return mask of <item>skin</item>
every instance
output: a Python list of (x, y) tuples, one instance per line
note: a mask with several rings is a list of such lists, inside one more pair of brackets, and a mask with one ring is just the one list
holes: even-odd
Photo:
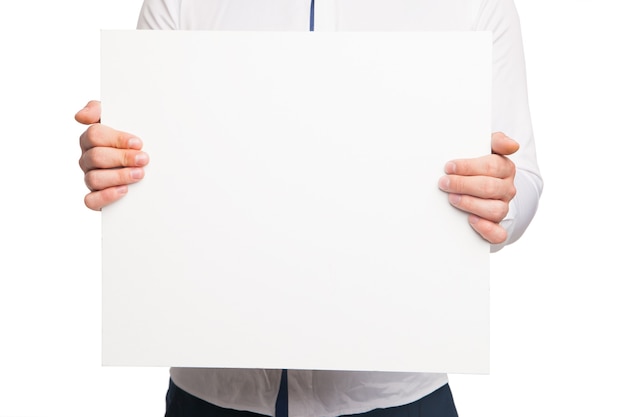
[(128, 185), (140, 181), (144, 175), (144, 168), (149, 162), (149, 155), (142, 151), (143, 144), (141, 140), (132, 134), (113, 129), (100, 123), (101, 107), (99, 101), (91, 101), (82, 109), (76, 113), (75, 118), (78, 122), (89, 126), (80, 137), (81, 156), (78, 163), (85, 175), (84, 180), (90, 192), (86, 195), (84, 201), (86, 206), (93, 210), (97, 210), (122, 198), (128, 191)]
[(514, 183), (516, 169), (514, 163), (506, 157), (519, 150), (519, 144), (501, 132), (494, 132), (491, 141), (492, 154), (472, 159), (459, 159), (447, 162), (444, 169), (446, 175), (439, 179), (439, 188), (449, 194), (449, 202), (457, 208), (468, 213), (469, 225), (489, 243), (496, 244), (504, 242), (507, 236), (506, 230), (499, 224), (505, 217), (509, 210), (509, 204), (517, 192)]
[[(505, 242), (507, 235), (506, 230), (499, 224), (505, 217), (509, 210), (509, 205), (516, 193), (514, 179), (516, 170), (513, 162), (507, 157), (519, 150), (519, 144), (501, 132), (494, 132), (491, 138), (492, 153), (478, 158), (453, 160), (446, 163), (444, 169), (445, 175), (439, 179), (439, 188), (448, 194), (450, 204), (468, 214), (468, 221), (472, 228), (486, 240), (493, 244)], [(85, 107), (75, 114), (75, 119), (80, 123), (89, 126), (80, 137), (81, 156), (78, 162), (85, 175), (85, 183), (90, 191), (84, 198), (85, 205), (92, 210), (97, 210), (122, 198), (128, 191), (128, 185), (140, 181), (144, 176), (144, 167), (149, 163), (149, 155), (142, 150), (143, 144), (141, 140), (132, 134), (113, 129), (100, 123), (101, 108), (99, 101), (90, 101)]]

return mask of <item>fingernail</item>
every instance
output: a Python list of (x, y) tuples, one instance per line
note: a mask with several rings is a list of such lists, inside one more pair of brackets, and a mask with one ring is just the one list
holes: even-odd
[(444, 169), (446, 173), (451, 174), (457, 173), (456, 172), (456, 163), (452, 162), (447, 162)]
[(149, 160), (149, 158), (147, 154), (143, 152), (141, 152), (136, 155), (135, 160), (136, 165), (142, 166), (143, 165), (147, 164)]
[(438, 185), (440, 189), (446, 191), (449, 189), (450, 185), (450, 181), (448, 177), (444, 176), (439, 179)]
[(454, 205), (458, 205), (459, 204), (461, 200), (461, 196), (457, 194), (449, 194), (449, 202)]
[(122, 186), (118, 186), (117, 189), (118, 194), (127, 194), (128, 190), (128, 186), (124, 185)]
[(130, 138), (128, 141), (128, 147), (132, 149), (141, 149), (142, 145), (142, 141), (138, 138)]
[(474, 215), (470, 215), (469, 218), (469, 223), (473, 225), (477, 224), (479, 221), (480, 220), (478, 216)]
[(142, 179), (144, 175), (144, 170), (140, 168), (133, 168), (135, 169), (131, 169), (130, 174), (131, 178), (137, 180)]

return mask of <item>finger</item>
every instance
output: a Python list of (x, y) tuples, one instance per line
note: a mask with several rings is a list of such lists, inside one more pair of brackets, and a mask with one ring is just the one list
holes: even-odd
[(459, 209), (466, 212), (495, 223), (500, 223), (508, 213), (509, 207), (508, 203), (500, 200), (488, 200), (466, 195), (450, 194), (449, 199), (450, 204)]
[(454, 194), (466, 195), (484, 199), (501, 200), (507, 202), (511, 200), (516, 195), (516, 189), (513, 182), (497, 178), (485, 176), (470, 176), (448, 175), (440, 178), (439, 183), (439, 188), (443, 191)]
[(83, 124), (88, 124), (99, 123), (101, 115), (101, 105), (100, 101), (93, 100), (88, 102), (86, 106), (75, 114), (75, 120)]
[(97, 191), (118, 186), (131, 184), (139, 181), (143, 178), (145, 173), (143, 168), (125, 168), (123, 169), (109, 169), (88, 171), (85, 175), (85, 183), (91, 191)]
[(84, 202), (87, 207), (93, 210), (99, 211), (105, 206), (114, 202), (118, 200), (126, 195), (128, 191), (128, 187), (124, 185), (124, 186), (113, 187), (98, 191), (87, 194), (84, 199)]
[(500, 155), (510, 155), (514, 153), (519, 149), (520, 145), (514, 140), (510, 138), (501, 132), (496, 132), (492, 134), (492, 139), (491, 143), (492, 153)]
[(96, 169), (104, 169), (128, 167), (142, 167), (148, 164), (149, 160), (148, 154), (142, 151), (127, 149), (118, 149), (106, 147), (98, 147), (90, 149), (83, 153), (79, 160), (79, 164), (84, 173)]
[(448, 174), (453, 174), (467, 176), (485, 176), (497, 178), (507, 178), (515, 175), (515, 164), (507, 158), (499, 155), (492, 154), (476, 158), (468, 159), (459, 159), (451, 161), (445, 164), (444, 171)]
[(141, 140), (135, 136), (129, 133), (113, 129), (113, 128), (98, 123), (96, 124), (92, 124), (80, 137), (80, 146), (83, 152), (95, 147), (109, 147), (121, 149), (134, 149), (138, 150), (142, 148), (143, 144)]
[(471, 214), (469, 217), (469, 222), (472, 228), (482, 237), (487, 241), (492, 244), (498, 244), (502, 243), (506, 240), (507, 236), (507, 232), (503, 227), (498, 224)]

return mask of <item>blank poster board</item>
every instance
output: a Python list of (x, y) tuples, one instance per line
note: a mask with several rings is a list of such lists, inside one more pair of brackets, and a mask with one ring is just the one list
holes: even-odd
[(488, 373), (489, 341), (489, 246), (470, 229), (466, 215), (453, 208), (436, 185), (447, 160), (490, 153), (491, 39), (490, 33), (358, 33), (159, 31), (102, 31), (102, 123), (140, 136), (151, 159), (144, 180), (130, 187), (128, 195), (102, 211), (103, 277), (103, 364), (115, 366), (171, 366), (406, 371)]

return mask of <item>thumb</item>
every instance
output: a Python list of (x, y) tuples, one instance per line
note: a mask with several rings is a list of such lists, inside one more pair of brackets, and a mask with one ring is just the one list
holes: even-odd
[(500, 132), (492, 133), (492, 137), (491, 146), (493, 154), (503, 155), (510, 155), (516, 152), (520, 147), (519, 143), (505, 135), (504, 133)]
[(75, 120), (82, 124), (88, 125), (100, 122), (101, 112), (101, 105), (100, 101), (93, 100), (88, 102), (86, 106), (75, 114)]

